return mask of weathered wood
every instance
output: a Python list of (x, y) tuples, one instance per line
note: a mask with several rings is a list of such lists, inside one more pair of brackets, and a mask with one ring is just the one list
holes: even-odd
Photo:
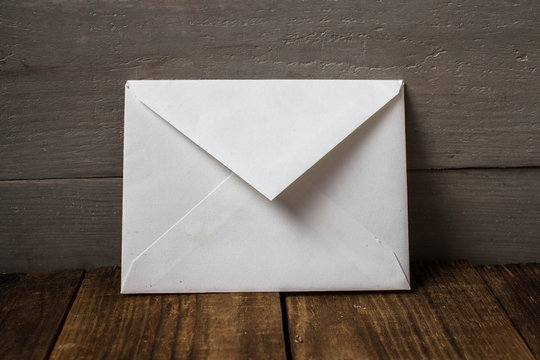
[(233, 1), (204, 3), (195, 0), (186, 2), (38, 1), (3, 0), (0, 15), (0, 134), (0, 179), (118, 176), (122, 173), (122, 132), (123, 86), (126, 79), (203, 78), (331, 78), (376, 79), (403, 78), (407, 84), (407, 116), (408, 160), (410, 168), (540, 166), (539, 98), (540, 70), (540, 21), (536, 15), (540, 10), (540, 2), (458, 1), (447, 3), (423, 1), (412, 4), (401, 2), (310, 1), (258, 2)]
[(514, 265), (496, 266), (482, 266), (478, 268), (481, 275), (497, 298), (511, 320), (524, 339), (535, 356), (540, 359), (540, 264), (532, 264), (520, 265)]
[[(410, 246), (412, 258), (417, 260), (466, 258), (478, 263), (525, 262), (540, 262), (540, 244), (537, 237), (540, 231), (540, 169), (500, 170), (409, 171), (409, 189)], [(121, 240), (121, 195), (122, 179), (86, 179), (0, 182), (0, 271), (9, 272), (69, 268), (88, 268), (98, 266), (119, 264)]]
[(86, 276), (53, 350), (51, 359), (111, 358), (122, 359), (176, 358), (213, 359), (285, 359), (285, 349), (279, 293), (192, 294), (188, 295), (120, 295), (120, 272), (118, 268), (101, 268), (89, 272)]
[(52, 348), (63, 319), (76, 292), (83, 274), (81, 270), (64, 271), (28, 274), (0, 274), (0, 339), (0, 359), (45, 359)]
[(122, 188), (121, 179), (78, 179), (72, 180), (37, 181), (0, 181), (0, 272), (33, 271), (73, 268), (89, 268), (94, 266), (115, 265), (120, 263)]
[(286, 301), (291, 347), (294, 359), (348, 359), (371, 358), (408, 359), (533, 359), (532, 355), (523, 340), (474, 268), (465, 264), (425, 264), (413, 266), (413, 291), (397, 293), (287, 294)]
[(516, 169), (440, 171), (410, 171), (408, 175), (409, 195), (409, 220), (411, 257), (416, 260), (447, 260), (466, 259), (482, 264), (498, 263), (540, 262), (540, 181), (540, 169)]

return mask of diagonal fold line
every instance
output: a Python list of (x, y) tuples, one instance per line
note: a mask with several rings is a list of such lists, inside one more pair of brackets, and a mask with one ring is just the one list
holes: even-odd
[(345, 258), (359, 269), (364, 275), (373, 271), (360, 261), (365, 260), (369, 261), (370, 257), (379, 254), (383, 254), (385, 259), (378, 259), (376, 266), (387, 267), (389, 262), (394, 263), (393, 269), (399, 271), (408, 284), (410, 284), (409, 280), (395, 253), (392, 248), (383, 242), (362, 224), (345, 211), (330, 198), (310, 184), (307, 184), (310, 188), (308, 192), (312, 201), (300, 212), (305, 222), (312, 227), (315, 231), (328, 240)]
[(125, 278), (128, 279), (132, 269), (133, 265), (146, 253), (152, 248), (173, 229), (187, 217), (197, 208), (202, 204), (210, 197), (230, 179), (235, 173), (231, 173), (206, 195), (184, 215), (168, 229), (148, 246), (138, 255), (132, 260), (128, 269), (127, 274)]
[[(409, 284), (410, 286), (410, 279), (409, 277), (403, 268), (403, 267), (397, 255), (394, 251), (392, 251), (396, 260), (402, 271), (404, 276)], [(380, 243), (384, 246), (389, 247), (386, 244), (382, 243)]]
[[(402, 81), (400, 87), (396, 92), (392, 92), (392, 96), (383, 104), (372, 112), (367, 114), (361, 123), (349, 128), (346, 134), (342, 135), (335, 139), (336, 143), (319, 154), (309, 162), (301, 172), (295, 174), (293, 178), (288, 177), (286, 181), (282, 181), (278, 187), (278, 190), (274, 189), (270, 191), (261, 189), (261, 182), (259, 178), (245, 171), (245, 169), (239, 168), (226, 159), (211, 152), (201, 145), (198, 140), (194, 139), (193, 134), (188, 133), (177, 125), (168, 120), (163, 114), (152, 106), (152, 104), (140, 97), (135, 90), (136, 86), (130, 86), (128, 82), (126, 86), (140, 103), (180, 132), (217, 161), (230, 170), (246, 182), (271, 201), (275, 199), (280, 194), (301, 176), (329, 153), (333, 149), (346, 139), (352, 133), (366, 121), (390, 103), (395, 98), (400, 94), (404, 86)], [(279, 169), (273, 169), (274, 172)]]

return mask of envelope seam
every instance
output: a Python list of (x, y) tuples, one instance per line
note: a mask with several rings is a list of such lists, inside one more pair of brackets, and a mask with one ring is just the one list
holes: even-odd
[[(405, 272), (399, 260), (397, 255), (393, 249), (378, 238), (371, 230), (367, 228), (355, 218), (351, 217), (351, 220), (370, 235), (369, 242), (375, 242), (375, 243), (391, 253), (394, 257), (404, 277), (409, 285), (410, 287), (410, 282), (408, 277)], [(314, 186), (310, 182), (310, 186), (318, 192), (325, 198), (341, 211), (345, 212), (339, 204), (338, 204), (332, 199), (328, 197)], [(358, 265), (348, 259), (347, 259), (352, 265), (358, 268)], [(324, 235), (320, 233), (318, 229), (313, 229), (318, 233), (324, 237)], [(349, 244), (342, 243), (342, 245), (349, 246)], [(337, 245), (333, 242), (330, 242), (334, 245)]]
[(235, 174), (231, 172), (231, 173), (206, 195), (177, 221), (168, 229), (148, 246), (138, 255), (132, 260), (128, 269), (125, 279), (124, 283), (128, 281), (129, 277), (130, 277), (131, 271), (134, 265), (143, 255), (153, 247), (166, 235), (174, 228), (180, 223), (188, 216), (198, 207), (203, 203), (225, 183)]
[[(130, 263), (122, 285), (122, 292), (124, 292), (125, 287), (130, 288), (128, 281), (136, 281), (138, 277), (138, 273), (141, 258), (144, 263), (146, 258), (142, 258), (144, 255), (148, 255), (148, 252), (158, 244), (164, 244), (162, 240), (168, 234), (196, 209), (202, 204), (228, 181), (233, 175), (237, 175), (238, 179), (242, 179), (239, 175), (225, 166), (230, 172), (223, 180), (188, 211), (169, 228), (158, 237), (132, 260)], [(366, 231), (370, 233), (372, 237), (371, 241), (375, 240), (376, 243), (392, 253), (400, 268), (403, 276), (400, 281), (400, 283), (404, 277), (410, 287), (410, 282), (409, 275), (405, 272), (397, 254), (390, 246), (384, 243), (362, 224), (356, 219), (359, 225), (363, 227)], [(192, 140), (181, 131), (156, 112), (138, 97), (135, 90), (135, 86), (130, 87), (129, 81), (125, 86), (131, 93), (134, 98), (143, 106), (162, 119), (204, 151), (207, 151)], [(376, 115), (382, 109), (397, 98), (403, 92), (404, 84), (401, 80), (401, 85), (393, 96), (381, 107), (366, 119), (369, 119)], [(302, 174), (306, 172), (328, 155), (328, 152), (316, 161), (306, 170)], [(355, 131), (353, 131), (343, 138), (334, 148), (338, 146)], [(300, 175), (281, 191), (283, 191), (299, 179), (303, 175)], [(212, 155), (208, 153), (212, 158), (222, 165), (223, 163)], [(336, 206), (340, 207), (334, 200), (329, 198)], [(358, 129), (363, 124), (359, 124), (354, 130)], [(395, 271), (398, 268), (394, 265)], [(251, 185), (252, 189), (257, 189)], [(157, 249), (161, 248), (158, 245)], [(133, 276), (131, 274), (133, 269)]]
[(282, 193), (293, 184), (301, 177), (317, 164), (323, 160), (330, 152), (341, 144), (370, 119), (374, 117), (378, 113), (397, 97), (401, 92), (404, 85), (403, 80), (400, 87), (394, 95), (384, 104), (374, 112), (363, 122), (359, 125), (355, 127), (352, 131), (337, 143), (333, 148), (328, 151), (296, 177), (296, 179), (291, 182), (276, 195), (271, 200), (272, 200), (278, 196)]
[[(392, 252), (399, 266), (402, 271), (403, 275), (410, 286), (411, 285), (409, 277), (404, 270), (402, 265), (397, 255), (393, 250)], [(385, 244), (384, 246), (386, 246)]]
[(232, 170), (230, 165), (227, 165), (215, 156), (210, 153), (189, 136), (186, 134), (175, 125), (174, 125), (138, 96), (135, 90), (135, 87), (129, 87), (129, 84), (126, 84), (127, 88), (130, 89), (137, 100), (145, 107), (162, 119), (168, 123), (187, 138), (221, 164), (234, 173), (255, 189), (260, 193), (271, 201), (272, 201), (302, 176), (331, 152), (334, 148), (338, 146), (368, 120), (379, 112), (400, 94), (404, 86), (404, 82), (400, 79), (400, 86), (382, 106), (377, 109), (362, 122), (362, 123), (355, 127), (336, 144), (306, 168), (284, 187), (280, 187), (280, 191), (270, 196), (260, 190), (252, 184), (252, 181), (248, 181), (245, 176), (237, 173), (236, 170)]

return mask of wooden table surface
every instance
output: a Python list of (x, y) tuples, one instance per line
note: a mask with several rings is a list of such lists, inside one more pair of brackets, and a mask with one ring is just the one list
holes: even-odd
[(119, 294), (120, 270), (116, 267), (100, 268), (89, 271), (71, 270), (41, 273), (0, 275), (0, 359), (150, 359), (362, 359), (385, 358), (423, 359), (533, 359), (540, 356), (540, 264), (484, 266), (474, 267), (466, 262), (447, 263), (415, 263), (412, 268), (413, 291), (398, 292), (288, 293), (240, 293), (161, 295), (123, 295)]

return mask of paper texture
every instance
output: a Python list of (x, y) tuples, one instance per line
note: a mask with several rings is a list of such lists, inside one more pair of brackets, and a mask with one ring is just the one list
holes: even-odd
[(123, 293), (168, 292), (373, 290), (384, 289), (409, 289), (409, 280), (403, 85), (400, 81), (346, 80), (181, 80), (177, 81), (130, 81), (126, 84), (124, 162), (122, 289)]

